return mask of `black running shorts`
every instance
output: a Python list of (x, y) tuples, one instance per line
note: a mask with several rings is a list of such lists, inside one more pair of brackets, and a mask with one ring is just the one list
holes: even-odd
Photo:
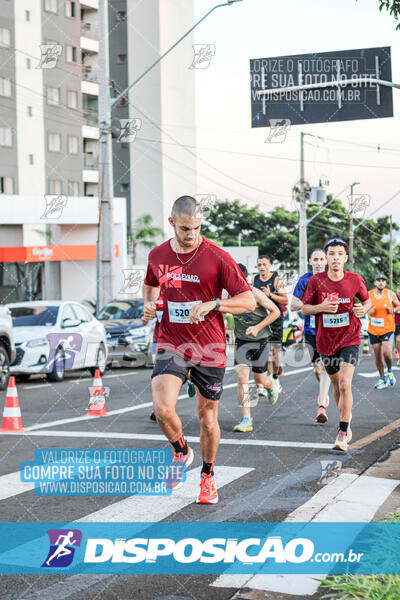
[(236, 338), (235, 345), (234, 365), (246, 365), (252, 368), (253, 373), (265, 373), (268, 369), (268, 359), (270, 348), (270, 343), (269, 345), (270, 338), (266, 337), (259, 340), (250, 341)]
[(371, 345), (378, 344), (380, 344), (384, 342), (389, 342), (393, 343), (394, 341), (394, 332), (392, 331), (380, 335), (376, 335), (369, 333), (369, 338)]
[(328, 374), (332, 375), (338, 372), (342, 363), (347, 363), (355, 366), (358, 364), (359, 356), (359, 345), (352, 345), (343, 348), (339, 350), (336, 354), (332, 355), (321, 355), (321, 360)]
[(190, 380), (196, 386), (203, 397), (213, 400), (219, 400), (223, 390), (222, 386), (225, 368), (220, 368), (196, 364), (186, 360), (172, 351), (161, 349), (157, 352), (152, 378), (164, 374), (170, 374), (180, 378), (183, 384), (188, 378), (188, 373), (190, 370)]
[(307, 347), (310, 354), (311, 361), (313, 364), (322, 358), (316, 347), (316, 335), (306, 334), (304, 336)]

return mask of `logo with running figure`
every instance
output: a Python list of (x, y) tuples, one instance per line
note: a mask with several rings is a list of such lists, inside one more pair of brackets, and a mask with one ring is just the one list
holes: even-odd
[(75, 551), (77, 547), (80, 547), (82, 539), (82, 531), (75, 529), (52, 529), (47, 531), (50, 543), (50, 548), (47, 556), (44, 562), (41, 566), (44, 567), (60, 568), (68, 567), (73, 561)]

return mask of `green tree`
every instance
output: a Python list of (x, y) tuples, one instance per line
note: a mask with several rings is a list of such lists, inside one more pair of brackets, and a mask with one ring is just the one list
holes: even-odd
[[(216, 203), (202, 226), (202, 233), (208, 238), (222, 242), (224, 246), (237, 246), (240, 232), (242, 245), (255, 245), (259, 247), (259, 254), (265, 254), (280, 264), (280, 268), (289, 273), (297, 272), (299, 259), (298, 244), (298, 210), (289, 210), (279, 205), (267, 213), (260, 210), (258, 206), (250, 208), (236, 200), (234, 202), (220, 201)], [(355, 270), (365, 278), (368, 286), (372, 286), (375, 274), (380, 271), (388, 275), (389, 255), (389, 216), (367, 220), (355, 230), (354, 247), (354, 260)], [(348, 212), (340, 200), (336, 199), (309, 224), (307, 232), (309, 253), (313, 248), (322, 247), (329, 238), (339, 236), (348, 242), (349, 224)], [(395, 283), (400, 283), (400, 263), (398, 246), (394, 245), (393, 254), (393, 278)], [(307, 209), (307, 219), (313, 217), (322, 207), (309, 205)], [(354, 226), (362, 221), (362, 215), (354, 214)], [(393, 224), (393, 231), (400, 230), (397, 224)], [(328, 196), (325, 204), (332, 200), (332, 196)]]
[[(397, 21), (400, 20), (400, 0), (378, 0), (379, 2), (379, 10), (381, 11), (385, 8)], [(400, 23), (398, 23), (396, 27), (396, 30), (400, 30)]]
[(147, 248), (152, 248), (155, 246), (157, 237), (163, 236), (163, 230), (153, 225), (153, 217), (149, 214), (145, 214), (137, 219), (134, 224), (132, 231), (128, 233), (128, 246), (131, 250), (133, 263), (135, 264), (136, 258), (137, 246), (140, 244)]

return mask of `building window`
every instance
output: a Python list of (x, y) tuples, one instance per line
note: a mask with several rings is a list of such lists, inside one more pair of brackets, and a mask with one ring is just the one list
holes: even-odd
[(60, 89), (55, 87), (47, 87), (47, 103), (50, 105), (59, 105), (60, 103)]
[(30, 58), (26, 58), (26, 67), (29, 71), (31, 68), (31, 60)]
[(77, 136), (68, 136), (68, 152), (71, 154), (78, 154), (79, 150), (79, 140)]
[(68, 181), (68, 195), (71, 196), (79, 196), (79, 182), (75, 181)]
[(25, 12), (26, 21), (30, 21), (30, 12), (31, 11), (27, 10)]
[(9, 127), (0, 127), (0, 146), (4, 146), (11, 147), (12, 145), (12, 129)]
[(29, 165), (33, 165), (34, 163), (34, 156), (33, 154), (29, 154), (28, 157)]
[(121, 183), (120, 186), (120, 192), (125, 193), (123, 192), (128, 192), (129, 190), (129, 183)]
[(66, 52), (66, 58), (67, 62), (77, 62), (77, 47), (75, 46), (71, 46), (67, 45)]
[(56, 13), (58, 12), (58, 0), (45, 0), (44, 3), (44, 9), (49, 12)]
[(118, 11), (117, 14), (117, 20), (120, 21), (126, 21), (126, 11)]
[(73, 108), (78, 108), (78, 91), (68, 90), (67, 93), (67, 103), (68, 107)]
[(5, 46), (9, 47), (10, 45), (10, 30), (6, 28), (0, 28), (0, 46)]
[(13, 179), (12, 177), (4, 176), (0, 176), (0, 193), (7, 194), (13, 194), (14, 192), (13, 187), (14, 189), (13, 183)]
[(127, 55), (125, 54), (118, 54), (117, 57), (117, 64), (125, 64), (126, 62)]
[(61, 135), (57, 133), (49, 133), (48, 136), (48, 150), (51, 152), (60, 152), (61, 150)]
[(28, 116), (31, 117), (33, 116), (32, 106), (27, 106), (27, 108)]
[(66, 0), (65, 7), (66, 16), (69, 17), (76, 17), (76, 2), (72, 0)]
[(0, 77), (0, 95), (3, 96), (10, 97), (11, 95), (11, 82), (10, 80), (6, 78)]
[(62, 184), (61, 180), (51, 179), (49, 179), (49, 194), (61, 194), (62, 192)]

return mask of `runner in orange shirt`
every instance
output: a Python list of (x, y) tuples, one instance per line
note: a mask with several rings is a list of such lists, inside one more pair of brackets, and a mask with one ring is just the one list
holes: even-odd
[[(380, 375), (379, 381), (375, 384), (375, 389), (383, 389), (389, 386), (395, 386), (396, 380), (392, 371), (393, 345), (394, 340), (395, 324), (394, 313), (400, 309), (400, 303), (397, 297), (393, 291), (386, 288), (386, 277), (382, 274), (378, 274), (375, 278), (375, 288), (369, 291), (369, 295), (371, 299), (371, 307), (368, 312), (369, 316), (369, 323), (368, 330), (370, 342), (374, 351), (376, 365)], [(384, 362), (387, 368), (387, 375), (385, 376)]]

